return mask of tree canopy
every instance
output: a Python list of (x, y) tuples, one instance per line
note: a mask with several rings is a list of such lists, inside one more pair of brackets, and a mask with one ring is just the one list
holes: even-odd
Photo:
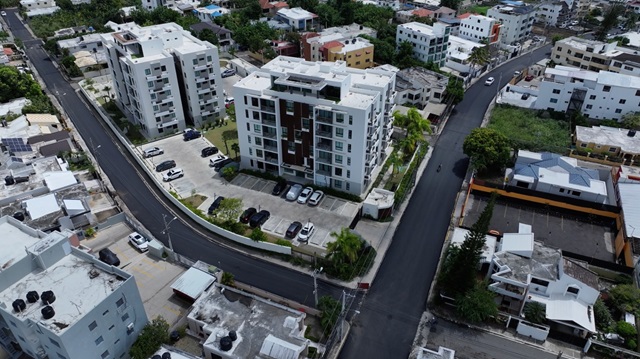
[(634, 113), (629, 113), (625, 114), (622, 118), (622, 125), (624, 128), (631, 129), (639, 130), (640, 128), (640, 112), (632, 112)]
[(160, 316), (150, 322), (144, 327), (136, 340), (130, 349), (129, 354), (132, 359), (142, 359), (149, 358), (159, 349), (162, 344), (169, 342), (169, 325), (163, 317)]
[(496, 295), (495, 293), (487, 289), (487, 282), (478, 282), (471, 290), (467, 291), (464, 295), (460, 295), (456, 300), (456, 313), (462, 318), (470, 322), (476, 323), (484, 321), (493, 316), (498, 315), (498, 310), (497, 305), (494, 299)]
[(640, 317), (640, 290), (633, 285), (629, 284), (622, 284), (616, 286), (610, 291), (610, 295), (612, 304), (616, 307), (622, 312), (628, 312)]
[(470, 157), (471, 165), (480, 172), (490, 169), (499, 169), (508, 163), (510, 156), (510, 150), (511, 148), (509, 140), (502, 134), (490, 128), (475, 128), (466, 138), (463, 145), (463, 150), (466, 155)]

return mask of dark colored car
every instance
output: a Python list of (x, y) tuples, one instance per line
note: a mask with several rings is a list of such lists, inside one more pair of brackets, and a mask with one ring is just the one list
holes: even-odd
[(286, 232), (285, 237), (290, 239), (294, 239), (302, 228), (302, 224), (300, 222), (296, 221), (292, 223), (291, 223)]
[(240, 222), (243, 223), (248, 223), (250, 219), (253, 215), (257, 213), (257, 210), (254, 208), (252, 207), (245, 210), (240, 217)]
[(269, 212), (265, 210), (261, 210), (261, 211), (257, 213), (250, 217), (249, 225), (254, 228), (259, 227), (265, 223), (270, 217), (270, 212)]
[(524, 93), (521, 97), (522, 100), (527, 100), (529, 98), (530, 94), (528, 93)]
[(175, 167), (176, 165), (175, 161), (173, 160), (166, 160), (157, 165), (155, 169), (157, 173), (158, 172), (162, 172), (170, 169)]
[(186, 141), (187, 141), (201, 137), (201, 133), (200, 132), (195, 130), (190, 130), (192, 131), (188, 131), (183, 134), (183, 140)]
[(279, 181), (273, 189), (272, 191), (272, 195), (276, 195), (278, 196), (280, 195), (286, 190), (287, 186), (288, 185), (286, 181)]
[(105, 263), (116, 267), (120, 265), (120, 261), (116, 254), (109, 249), (105, 248), (99, 251), (99, 258), (101, 261)]
[(210, 146), (212, 147), (207, 147), (201, 150), (201, 157), (207, 157), (218, 153), (220, 151), (214, 146)]
[(223, 199), (224, 201), (225, 197), (219, 195), (209, 207), (207, 213), (209, 214), (207, 215), (212, 215), (215, 210), (218, 209)]
[(218, 172), (225, 166), (229, 164), (230, 163), (234, 162), (233, 159), (229, 158), (226, 159), (217, 163), (213, 166), (213, 169)]

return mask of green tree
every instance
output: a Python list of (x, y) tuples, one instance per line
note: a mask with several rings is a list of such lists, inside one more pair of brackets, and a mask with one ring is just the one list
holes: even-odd
[(487, 46), (483, 46), (481, 47), (474, 47), (468, 59), (472, 69), (473, 76), (476, 77), (476, 66), (482, 67), (487, 64), (490, 60), (490, 54)]
[(327, 251), (326, 258), (343, 263), (353, 263), (355, 262), (363, 244), (362, 239), (356, 234), (352, 232), (347, 228), (343, 227), (339, 233), (335, 232), (331, 232), (331, 237), (335, 238), (335, 241), (327, 243)]
[(390, 155), (388, 159), (390, 166), (392, 166), (392, 174), (395, 175), (398, 173), (399, 167), (403, 165), (403, 161), (401, 157), (397, 155), (397, 151), (393, 151)]
[(196, 35), (197, 38), (203, 41), (206, 41), (214, 45), (218, 45), (219, 44), (219, 40), (217, 36), (211, 29), (206, 28), (204, 29), (203, 29), (198, 33)]
[(440, 6), (444, 6), (455, 10), (458, 10), (462, 2), (462, 0), (443, 0), (440, 2)]
[(526, 319), (530, 322), (537, 324), (541, 324), (545, 322), (546, 318), (546, 306), (539, 302), (534, 301), (530, 301), (525, 304), (524, 309), (524, 315)]
[(252, 230), (252, 231), (249, 238), (257, 242), (262, 242), (267, 241), (268, 238), (266, 234), (258, 227), (257, 227)]
[(636, 129), (636, 130), (640, 129), (640, 112), (634, 112), (632, 113), (628, 113), (622, 116), (622, 125), (624, 128), (631, 129)]
[(161, 346), (161, 345), (169, 342), (169, 325), (162, 316), (158, 316), (150, 322), (143, 328), (138, 337), (130, 349), (129, 354), (133, 359), (150, 358)]
[(624, 5), (618, 4), (614, 4), (609, 7), (603, 15), (603, 19), (595, 33), (595, 38), (600, 41), (605, 41), (607, 37), (608, 32), (618, 24), (618, 18), (624, 11)]
[(557, 41), (562, 40), (563, 37), (560, 35), (554, 35), (552, 38), (552, 45), (555, 45)]
[(321, 296), (318, 301), (318, 310), (320, 310), (320, 319), (324, 334), (328, 336), (331, 332), (333, 328), (336, 324), (340, 316), (342, 310), (340, 302), (336, 300), (330, 296)]
[(404, 69), (420, 65), (420, 61), (416, 60), (414, 56), (414, 49), (412, 43), (408, 41), (403, 41), (399, 44), (397, 53), (395, 54), (394, 65), (401, 69)]
[(234, 151), (235, 155), (235, 159), (238, 159), (238, 153), (240, 150), (239, 144), (238, 143), (234, 143), (231, 145), (231, 149)]
[(482, 322), (498, 314), (498, 308), (495, 299), (495, 293), (487, 289), (487, 282), (478, 282), (472, 289), (457, 297), (456, 302), (456, 312), (458, 316), (467, 321), (474, 323)]
[(242, 199), (238, 198), (225, 198), (220, 202), (220, 206), (215, 210), (214, 214), (219, 220), (223, 221), (236, 221), (239, 217), (242, 212), (242, 205), (243, 207)]
[(624, 321), (619, 321), (616, 325), (616, 331), (621, 337), (625, 339), (625, 342), (628, 348), (635, 350), (636, 348), (637, 331), (635, 327), (631, 324)]
[(640, 317), (640, 290), (634, 286), (630, 284), (622, 284), (614, 287), (610, 292), (610, 296), (612, 304), (621, 312), (628, 312)]
[(223, 141), (224, 141), (226, 152), (227, 155), (231, 154), (230, 153), (228, 145), (228, 142), (234, 140), (238, 139), (238, 134), (236, 130), (225, 130), (227, 131), (223, 131), (222, 136)]
[(410, 108), (405, 115), (398, 111), (394, 112), (394, 124), (405, 129), (406, 131), (406, 137), (399, 142), (405, 156), (411, 156), (417, 147), (418, 142), (424, 140), (424, 132), (431, 133), (430, 121), (423, 118), (416, 108)]
[(466, 155), (470, 157), (471, 164), (478, 172), (483, 172), (489, 169), (499, 169), (506, 165), (510, 158), (510, 151), (511, 147), (508, 139), (500, 133), (490, 128), (476, 128), (466, 137), (463, 146), (463, 150)]
[(342, 24), (342, 20), (339, 11), (336, 7), (332, 6), (328, 3), (324, 3), (318, 5), (315, 12), (319, 19), (320, 23), (325, 27), (331, 27), (338, 26)]
[(231, 166), (229, 167), (227, 167), (222, 170), (222, 176), (229, 181), (233, 179), (235, 174), (237, 172), (235, 167)]
[(452, 99), (454, 105), (462, 101), (464, 97), (464, 88), (462, 80), (457, 77), (453, 75), (450, 75), (448, 83), (445, 90), (446, 94)]
[(609, 332), (612, 324), (613, 320), (611, 313), (603, 301), (599, 297), (594, 304), (594, 315), (596, 323), (596, 327), (602, 331)]
[(222, 273), (221, 284), (231, 287), (235, 287), (235, 283), (234, 276), (232, 273), (228, 272), (224, 272)]

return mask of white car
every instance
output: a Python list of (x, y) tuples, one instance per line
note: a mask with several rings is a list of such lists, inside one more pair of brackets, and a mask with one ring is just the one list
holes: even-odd
[(0, 14), (2, 16), (7, 16), (7, 13), (5, 11), (1, 11)]
[(151, 148), (145, 149), (143, 152), (143, 156), (144, 158), (148, 158), (160, 155), (164, 153), (164, 152), (161, 148), (157, 147), (153, 147)]
[(180, 178), (184, 176), (184, 171), (179, 168), (175, 168), (170, 170), (163, 176), (163, 181), (167, 182)]
[(315, 227), (314, 227), (313, 223), (309, 222), (305, 224), (301, 230), (298, 235), (298, 240), (302, 242), (308, 242), (309, 238), (312, 236), (315, 231)]
[(493, 84), (495, 80), (493, 77), (489, 77), (485, 82), (485, 86), (489, 86)]
[(218, 154), (209, 160), (210, 163), (209, 164), (210, 167), (214, 167), (217, 164), (227, 159), (228, 157), (222, 154)]
[(318, 190), (319, 191), (316, 191), (311, 195), (309, 199), (308, 204), (312, 206), (316, 206), (320, 203), (324, 196), (324, 194), (322, 191)]
[(307, 203), (313, 192), (313, 188), (309, 187), (305, 187), (307, 188), (304, 188), (298, 197), (297, 200), (298, 203), (303, 204)]
[(148, 241), (141, 235), (137, 232), (132, 232), (128, 237), (129, 242), (135, 247), (142, 252), (144, 252), (148, 250)]

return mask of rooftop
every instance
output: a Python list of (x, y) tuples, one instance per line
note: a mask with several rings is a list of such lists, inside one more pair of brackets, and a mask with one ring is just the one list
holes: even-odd
[(315, 18), (317, 17), (317, 15), (299, 7), (290, 9), (288, 8), (282, 8), (278, 10), (277, 14), (293, 20), (303, 20)]
[(396, 76), (396, 89), (400, 91), (408, 89), (417, 90), (421, 90), (424, 88), (446, 88), (450, 77), (426, 69), (422, 67), (412, 67), (405, 69), (399, 71)]
[(557, 280), (559, 274), (558, 270), (562, 257), (561, 250), (544, 246), (542, 243), (534, 242), (533, 252), (531, 258), (529, 258), (503, 251), (495, 254), (495, 257), (498, 263), (507, 267), (511, 270), (500, 275), (502, 277), (514, 280), (525, 284), (529, 283), (530, 275), (537, 278), (552, 281)]
[[(481, 263), (489, 263), (492, 259), (496, 249), (497, 237), (492, 235), (486, 235), (485, 240), (485, 245), (482, 252), (481, 257)], [(465, 241), (466, 237), (470, 232), (470, 230), (462, 228), (456, 227), (451, 238), (451, 244), (459, 246)]]
[(626, 236), (632, 238), (640, 238), (640, 183), (637, 182), (623, 183), (618, 182), (618, 189), (622, 206)]
[(425, 35), (444, 36), (444, 30), (448, 25), (437, 23), (432, 26), (417, 22), (411, 22), (407, 23), (398, 25), (398, 28), (404, 28), (413, 31), (425, 34)]
[(576, 140), (586, 143), (593, 143), (601, 146), (606, 145), (619, 148), (621, 152), (636, 155), (640, 155), (640, 134), (633, 137), (628, 136), (630, 130), (621, 128), (615, 128), (604, 126), (594, 126), (590, 127), (580, 126), (576, 126)]
[(622, 87), (631, 88), (640, 88), (640, 77), (606, 71), (602, 71), (598, 73), (598, 78), (597, 83), (605, 85)]
[(102, 37), (96, 33), (91, 33), (93, 34), (88, 34), (71, 39), (59, 40), (57, 45), (61, 48), (70, 48), (79, 46), (85, 44), (93, 43), (97, 43), (102, 41)]
[(32, 229), (12, 217), (4, 215), (0, 219), (0, 233), (3, 233), (0, 237), (0, 248), (3, 248), (0, 252), (0, 272), (6, 269), (21, 259), (27, 256), (26, 248), (32, 246), (47, 235), (43, 232)]
[(487, 11), (493, 11), (504, 14), (511, 15), (523, 15), (528, 14), (535, 11), (535, 8), (532, 6), (520, 6), (514, 2), (510, 5), (497, 5)]
[(600, 41), (588, 39), (581, 38), (574, 36), (557, 41), (556, 45), (561, 45), (565, 44), (575, 49), (583, 51), (588, 51), (592, 53), (597, 53), (604, 56), (611, 57), (616, 56), (621, 54), (623, 52), (616, 48), (616, 43), (605, 43)]
[(432, 350), (425, 348), (420, 348), (417, 355), (417, 359), (455, 359), (455, 352), (454, 350), (443, 347), (440, 346), (437, 351)]
[(587, 268), (586, 263), (564, 257), (563, 260), (563, 272), (568, 275), (591, 287), (591, 288), (598, 289), (599, 287), (598, 275)]
[[(81, 258), (73, 252), (64, 257), (44, 270), (38, 269), (30, 273), (0, 293), (0, 299), (2, 303), (8, 304), (19, 298), (24, 299), (28, 291), (43, 291), (52, 290), (56, 298), (55, 303), (55, 316), (47, 320), (43, 319), (41, 312), (42, 306), (41, 302), (28, 303), (25, 311), (17, 313), (12, 311), (13, 315), (20, 320), (37, 322), (54, 332), (61, 333), (94, 308), (108, 296), (121, 284), (124, 278), (100, 269), (91, 262)], [(67, 240), (60, 232), (53, 232), (49, 235), (50, 241), (41, 241), (32, 246), (30, 250), (36, 253), (40, 253), (52, 244), (54, 240)], [(51, 238), (51, 236), (58, 236), (63, 238)]]

